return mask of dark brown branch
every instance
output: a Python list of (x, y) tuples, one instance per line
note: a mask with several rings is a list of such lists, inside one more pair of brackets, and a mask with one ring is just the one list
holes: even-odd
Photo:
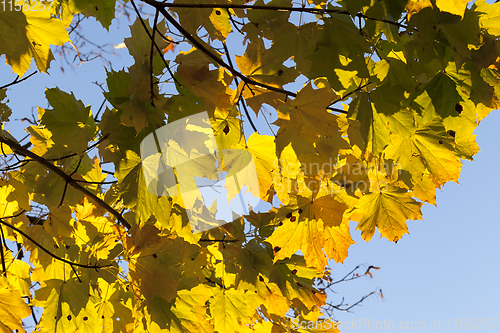
[[(295, 97), (298, 95), (293, 92), (258, 82), (246, 76), (239, 72), (232, 66), (227, 64), (218, 56), (208, 49), (199, 41), (179, 24), (164, 8), (166, 4), (156, 2), (152, 0), (142, 0), (145, 2), (158, 9), (173, 26), (194, 46), (218, 64), (228, 70), (234, 76), (239, 78), (249, 86), (250, 85), (254, 85), (276, 92)], [(327, 107), (328, 110), (347, 114), (347, 111), (331, 107)], [(226, 8), (222, 7), (214, 5), (214, 8)]]
[(345, 111), (345, 110), (332, 107), (328, 106), (330, 107), (327, 107), (327, 110), (329, 110), (340, 113), (347, 114), (348, 114), (348, 111)]
[[(86, 148), (83, 152), (87, 152), (99, 145), (99, 144), (107, 138), (109, 134), (108, 133), (104, 135), (99, 139), (99, 140)], [(77, 153), (72, 153), (61, 157), (49, 159), (45, 159), (45, 160), (50, 162), (53, 161), (58, 161), (78, 155)]]
[(98, 117), (107, 100), (106, 98), (105, 98), (102, 103), (95, 116), (94, 117), (94, 121), (96, 122), (98, 121)]
[(256, 81), (247, 77), (241, 73), (236, 70), (232, 67), (224, 62), (220, 56), (216, 55), (206, 47), (196, 38), (190, 33), (186, 30), (166, 11), (162, 3), (158, 3), (150, 0), (143, 0), (147, 3), (158, 9), (171, 24), (194, 46), (201, 51), (216, 63), (221, 66), (227, 69), (234, 76), (238, 77), (244, 82), (248, 84), (259, 86), (266, 89), (295, 97), (297, 95), (290, 91), (275, 87), (262, 83)]
[[(35, 324), (35, 327), (39, 326), (38, 325), (38, 320), (35, 315), (34, 311), (34, 307), (31, 305), (30, 304), (31, 314)], [(30, 302), (31, 304), (31, 301)]]
[[(131, 2), (137, 15), (140, 20), (141, 24), (143, 27), (148, 36), (155, 47), (161, 58), (170, 75), (174, 81), (174, 82), (180, 86), (182, 86), (176, 79), (168, 64), (163, 55), (163, 53), (155, 41), (153, 35), (151, 35), (144, 22), (137, 7), (136, 6), (134, 1), (132, 0)], [(154, 25), (153, 28), (153, 34), (156, 29), (156, 25)], [(162, 36), (163, 39), (166, 36)]]
[(3, 247), (4, 238), (3, 229), (0, 225), (1, 236), (0, 237), (2, 238), (0, 244), (0, 259), (2, 263), (2, 275), (6, 276), (7, 271), (6, 269), (4, 252)]
[[(344, 97), (339, 98), (331, 103), (330, 105), (333, 105), (344, 100), (353, 94), (368, 86), (368, 85), (372, 83), (373, 82), (367, 82), (366, 84), (359, 86), (359, 87), (343, 96)], [(344, 110), (342, 110), (342, 113), (349, 113)], [(328, 109), (333, 109), (330, 107), (328, 107)]]
[(351, 312), (349, 310), (363, 302), (364, 300), (377, 292), (378, 291), (373, 291), (363, 296), (356, 302), (350, 305), (349, 304), (345, 304), (343, 303), (344, 299), (343, 298), (340, 304), (334, 305), (330, 303), (326, 303), (326, 305), (330, 306), (330, 307), (339, 311)]
[(229, 240), (224, 239), (220, 240), (214, 239), (200, 239), (199, 242), (219, 242), (223, 243), (226, 242), (230, 243), (233, 242), (237, 242), (240, 240), (236, 239), (227, 239)]
[(4, 219), (13, 218), (19, 216), (25, 212), (24, 210), (19, 213), (15, 215), (8, 217), (0, 218), (0, 223), (13, 230), (20, 234), (29, 240), (39, 248), (46, 253), (55, 259), (73, 266), (84, 268), (92, 268), (97, 269), (111, 266), (111, 264), (103, 265), (87, 265), (76, 263), (70, 261), (60, 257), (47, 250), (47, 249), (37, 242), (32, 238), (21, 230), (2, 220)]
[[(256, 5), (223, 4), (208, 4), (202, 3), (198, 4), (182, 3), (173, 3), (157, 2), (153, 0), (141, 0), (155, 7), (184, 8), (212, 8), (234, 9), (267, 10), (279, 11), (296, 12), (318, 14), (334, 14), (351, 15), (348, 11), (341, 9), (334, 9), (306, 7), (296, 7), (278, 6)], [(397, 26), (401, 28), (406, 28), (406, 26), (400, 23), (383, 19), (372, 18), (358, 12), (357, 16), (365, 19), (377, 21)]]
[(157, 25), (159, 15), (159, 11), (157, 10), (156, 9), (153, 25), (152, 33), (150, 38), (152, 42), (151, 44), (150, 51), (150, 100), (150, 104), (154, 106), (155, 106), (154, 101), (155, 94), (154, 91), (154, 83), (153, 66), (154, 46), (154, 41), (156, 29), (155, 28)]
[(117, 183), (117, 181), (107, 181), (97, 182), (93, 181), (79, 180), (74, 180), (77, 182), (87, 184), (95, 184), (99, 185), (112, 184)]
[(122, 215), (110, 206), (104, 201), (80, 185), (77, 181), (67, 174), (61, 169), (55, 165), (46, 160), (42, 157), (24, 148), (20, 145), (4, 136), (0, 136), (0, 142), (7, 144), (13, 151), (20, 155), (31, 158), (33, 160), (39, 163), (62, 178), (63, 180), (74, 188), (93, 200), (99, 205), (105, 209), (114, 216), (124, 226), (129, 230), (132, 226), (126, 221)]
[(75, 265), (70, 264), (71, 267), (77, 278), (80, 283), (82, 283), (82, 281), (79, 276), (74, 266)]
[(0, 89), (3, 89), (8, 87), (22, 82), (28, 79), (32, 76), (38, 72), (36, 71), (21, 79), (20, 79), (19, 74), (11, 83), (1, 86)]
[(244, 34), (241, 30), (237, 25), (237, 23), (233, 18), (228, 8), (226, 8), (227, 13), (230, 20), (237, 31), (242, 35), (244, 35)]
[[(58, 207), (59, 207), (63, 204), (65, 195), (67, 190), (68, 182), (66, 182), (61, 199), (61, 200)], [(71, 179), (74, 173), (75, 174), (80, 166), (82, 161), (82, 158), (80, 158), (77, 165), (75, 169), (69, 176)]]

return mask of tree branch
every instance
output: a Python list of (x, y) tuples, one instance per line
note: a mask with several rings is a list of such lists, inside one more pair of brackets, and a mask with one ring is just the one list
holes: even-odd
[(211, 59), (219, 65), (227, 69), (232, 75), (237, 77), (241, 79), (245, 83), (257, 86), (273, 91), (281, 93), (295, 97), (297, 95), (290, 91), (275, 87), (262, 83), (261, 83), (249, 78), (236, 70), (232, 67), (224, 62), (219, 56), (217, 56), (205, 46), (196, 38), (177, 22), (165, 9), (162, 3), (158, 3), (154, 1), (148, 0), (143, 0), (147, 3), (159, 10), (164, 16), (186, 39), (194, 46), (205, 54)]
[(110, 206), (104, 201), (80, 185), (77, 181), (67, 174), (61, 169), (55, 165), (50, 163), (42, 157), (28, 150), (17, 143), (0, 134), (0, 142), (1, 142), (7, 145), (15, 152), (20, 155), (31, 158), (33, 160), (39, 163), (62, 178), (66, 183), (70, 185), (74, 188), (93, 200), (99, 205), (105, 209), (114, 216), (124, 226), (129, 230), (132, 226), (126, 221), (122, 215)]
[[(140, 22), (152, 43), (152, 46), (154, 46), (160, 55), (163, 62), (174, 82), (180, 86), (182, 86), (177, 80), (175, 77), (163, 55), (162, 51), (157, 44), (154, 39), (154, 31), (157, 30), (155, 25), (152, 27), (153, 31), (153, 35), (151, 35), (151, 34), (147, 28), (141, 16), (140, 17), (140, 13), (133, 0), (131, 2), (137, 15), (140, 20)], [(155, 17), (155, 21), (156, 23), (157, 14), (159, 13), (156, 13)], [(152, 70), (151, 71), (151, 75), (153, 75)], [(161, 37), (165, 38), (165, 35)], [(151, 50), (151, 55), (152, 53), (152, 48)], [(151, 61), (152, 63), (152, 58)]]
[[(225, 68), (234, 76), (239, 78), (248, 85), (258, 86), (269, 90), (291, 96), (296, 97), (296, 93), (283, 89), (271, 86), (254, 80), (246, 76), (239, 72), (230, 65), (226, 64), (221, 57), (217, 56), (185, 29), (164, 9), (170, 4), (161, 3), (151, 0), (142, 0), (159, 10), (170, 23), (194, 46), (201, 51), (211, 59), (221, 66)], [(347, 114), (347, 111), (332, 107), (327, 107), (328, 110)], [(227, 7), (216, 5), (206, 5), (209, 6), (215, 6), (211, 8), (225, 8)], [(290, 7), (277, 7), (273, 10), (283, 10)], [(196, 7), (199, 5), (191, 5), (185, 7)], [(178, 7), (184, 7), (183, 3)], [(258, 7), (268, 7), (266, 6), (256, 6)], [(261, 8), (254, 8), (259, 9)]]
[[(182, 3), (171, 3), (159, 2), (152, 0), (141, 0), (155, 7), (184, 8), (206, 8), (211, 9), (215, 8), (232, 9), (269, 10), (307, 13), (318, 14), (334, 14), (351, 15), (348, 11), (341, 9), (333, 9), (309, 7), (296, 7), (278, 6), (256, 5), (223, 4), (208, 4), (202, 3), (198, 4)], [(378, 21), (397, 26), (401, 28), (406, 28), (406, 25), (397, 22), (369, 17), (361, 13), (359, 13), (355, 16), (365, 18), (363, 19)]]
[[(244, 102), (244, 101), (240, 100), (243, 98), (241, 93), (239, 99), (238, 97), (238, 102), (241, 102), (241, 106), (242, 105), (248, 120), (249, 120), (250, 124), (255, 132), (259, 132), (258, 131), (255, 125), (252, 120)], [(234, 68), (232, 62), (228, 49), (225, 42), (223, 41), (222, 43), (230, 66)], [(235, 78), (236, 82), (236, 86), (238, 87), (239, 83), (238, 78)]]
[(0, 225), (1, 236), (0, 249), (0, 258), (2, 265), (2, 275), (6, 276), (7, 271), (6, 269), (4, 253), (3, 246), (4, 238), (3, 229)]
[(46, 253), (55, 259), (68, 264), (72, 266), (75, 266), (83, 268), (92, 268), (97, 269), (111, 266), (111, 264), (103, 265), (88, 265), (76, 263), (70, 261), (60, 257), (54, 254), (41, 245), (28, 235), (21, 230), (2, 220), (4, 219), (18, 217), (26, 211), (22, 210), (21, 212), (15, 215), (8, 217), (0, 218), (0, 224), (4, 225), (9, 228), (10, 228), (23, 236), (29, 240), (39, 248)]

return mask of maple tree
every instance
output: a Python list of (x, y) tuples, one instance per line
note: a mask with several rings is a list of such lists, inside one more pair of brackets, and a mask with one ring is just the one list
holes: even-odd
[[(143, 0), (143, 6), (154, 14), (147, 21), (132, 0), (137, 16), (124, 42), (135, 63), (127, 69), (108, 71), (105, 97), (109, 106), (101, 113), (57, 87), (45, 91), (50, 108), (38, 108), (38, 123), (27, 127), (29, 143), (19, 141), (3, 128), (13, 113), (7, 104), (8, 87), (27, 79), (32, 58), (39, 72), (47, 72), (54, 57), (50, 48), (71, 42), (68, 28), (77, 15), (93, 16), (107, 29), (115, 16), (115, 0), (30, 2), (37, 9), (10, 7), (0, 12), (0, 52), (19, 78), (0, 88), (1, 149), (4, 165), (0, 182), (1, 275), (0, 280), (0, 332), (24, 331), (22, 319), (32, 315), (32, 306), (44, 308), (35, 330), (41, 332), (313, 332), (319, 330), (290, 328), (289, 315), (311, 321), (321, 320), (331, 282), (327, 260), (344, 261), (352, 244), (348, 221), (355, 221), (363, 239), (370, 241), (377, 228), (381, 236), (396, 242), (408, 231), (406, 221), (422, 219), (421, 206), (425, 203), (436, 204), (435, 191), (449, 181), (458, 182), (462, 158), (471, 160), (478, 150), (473, 132), (481, 120), (499, 106), (500, 82), (499, 64), (500, 4), (443, 0), (346, 0), (338, 2), (311, 0), (299, 7), (290, 0), (274, 0), (269, 2), (177, 0), (170, 2)], [(218, 149), (246, 151), (255, 163), (259, 198), (274, 205), (268, 212), (250, 212), (228, 224), (193, 234), (181, 196), (156, 195), (147, 190), (141, 156), (141, 141), (160, 127), (202, 112), (208, 113)], [(254, 120), (265, 117), (272, 110), (278, 130), (269, 135), (260, 134)], [(244, 54), (235, 56), (228, 41), (236, 35), (244, 39)], [(104, 162), (115, 166), (112, 176), (102, 170)], [(220, 167), (244, 162), (226, 157)], [(244, 133), (243, 122), (249, 122), (255, 133)], [(241, 189), (227, 186), (232, 197)], [(178, 50), (185, 44), (192, 45), (189, 51)], [(175, 84), (175, 91), (167, 90), (166, 83)], [(167, 62), (168, 51), (176, 56)]]

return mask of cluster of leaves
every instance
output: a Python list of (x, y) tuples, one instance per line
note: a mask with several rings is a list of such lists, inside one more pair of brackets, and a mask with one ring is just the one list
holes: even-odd
[[(51, 109), (38, 108), (39, 123), (28, 127), (30, 145), (22, 145), (2, 128), (0, 143), (6, 164), (0, 183), (1, 270), (0, 283), (0, 301), (0, 332), (24, 331), (21, 320), (32, 313), (29, 305), (44, 308), (36, 332), (290, 332), (286, 315), (317, 321), (326, 302), (325, 288), (318, 288), (317, 281), (329, 281), (328, 258), (342, 263), (352, 242), (348, 223), (355, 220), (364, 240), (370, 240), (378, 227), (381, 236), (396, 242), (407, 232), (407, 220), (420, 220), (422, 203), (436, 204), (435, 191), (449, 181), (458, 182), (462, 159), (472, 159), (478, 149), (473, 132), (478, 124), (499, 102), (500, 4), (489, 5), (481, 0), (467, 7), (467, 1), (344, 0), (333, 3), (316, 0), (295, 8), (290, 0), (263, 2), (176, 0), (170, 3), (143, 0), (155, 13), (152, 27), (138, 16), (125, 43), (135, 63), (127, 69), (108, 72), (106, 99), (110, 106), (99, 117), (72, 95), (56, 88), (45, 91)], [(140, 143), (149, 133), (170, 122), (204, 111), (209, 114), (219, 149), (245, 149), (254, 157), (262, 200), (276, 204), (268, 213), (252, 213), (229, 224), (193, 235), (180, 197), (155, 196), (147, 191), (141, 166)], [(115, 2), (111, 0), (56, 0), (42, 11), (0, 11), (0, 50), (16, 74), (25, 75), (33, 57), (39, 70), (46, 73), (53, 57), (49, 46), (69, 42), (67, 28), (76, 13), (94, 16), (106, 29), (113, 19)], [(272, 135), (244, 135), (242, 119), (266, 118), (266, 110), (276, 110), (278, 131)], [(245, 54), (233, 57), (225, 42), (231, 34), (245, 36)], [(191, 43), (192, 50), (178, 53), (173, 61), (166, 62), (163, 51), (174, 50), (175, 43)], [(177, 93), (169, 97), (163, 92), (161, 82), (174, 81)], [(0, 105), (1, 128), (12, 112), (3, 101)], [(112, 182), (100, 166), (112, 162), (115, 172)], [(299, 91), (287, 91), (287, 84), (307, 81)], [(17, 254), (11, 250), (5, 240), (19, 244)], [(99, 157), (91, 157), (92, 148), (98, 148)], [(0, 99), (6, 99), (6, 89), (1, 89)], [(21, 259), (27, 250), (29, 264)]]

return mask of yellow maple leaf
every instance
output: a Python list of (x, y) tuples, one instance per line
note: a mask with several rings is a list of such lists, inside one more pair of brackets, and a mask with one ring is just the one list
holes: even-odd
[(62, 45), (70, 40), (68, 34), (62, 21), (54, 17), (49, 10), (49, 6), (45, 6), (45, 10), (35, 10), (23, 12), (19, 11), (0, 11), (0, 54), (5, 54), (7, 63), (12, 66), (13, 72), (22, 77), (26, 71), (30, 68), (31, 59), (34, 58), (37, 68), (42, 72), (47, 72), (51, 62), (54, 58), (50, 48), (51, 45)]
[[(235, 147), (237, 149), (242, 149), (251, 154), (257, 175), (259, 186), (259, 193), (254, 193), (260, 196), (262, 200), (269, 200), (270, 193), (273, 182), (273, 175), (278, 167), (275, 146), (274, 137), (265, 135), (260, 135), (257, 131), (250, 136), (245, 144), (241, 144)], [(232, 182), (226, 182), (225, 186), (228, 191), (228, 198), (233, 198), (239, 191)], [(244, 178), (243, 175), (238, 174), (239, 178)], [(251, 173), (248, 177), (252, 177)], [(243, 153), (241, 156), (245, 156)]]
[(19, 332), (26, 332), (23, 327), (22, 323), (22, 319), (30, 315), (31, 311), (22, 298), (19, 291), (10, 286), (6, 278), (0, 275), (0, 332), (5, 333), (9, 333), (15, 330)]
[[(465, 11), (467, 7), (467, 3), (471, 1), (467, 0), (436, 0), (436, 5), (441, 12), (446, 12), (463, 17)], [(425, 8), (429, 7), (433, 7), (431, 0), (412, 0), (407, 3), (406, 10), (410, 18), (414, 14)]]
[(391, 186), (380, 192), (372, 192), (363, 196), (359, 201), (351, 215), (351, 220), (359, 222), (356, 230), (361, 230), (361, 237), (368, 242), (373, 236), (377, 226), (381, 235), (387, 238), (391, 241), (397, 241), (408, 231), (406, 223), (407, 220), (418, 220), (422, 219), (422, 214), (420, 210), (422, 204), (413, 199), (410, 194), (403, 189)]

